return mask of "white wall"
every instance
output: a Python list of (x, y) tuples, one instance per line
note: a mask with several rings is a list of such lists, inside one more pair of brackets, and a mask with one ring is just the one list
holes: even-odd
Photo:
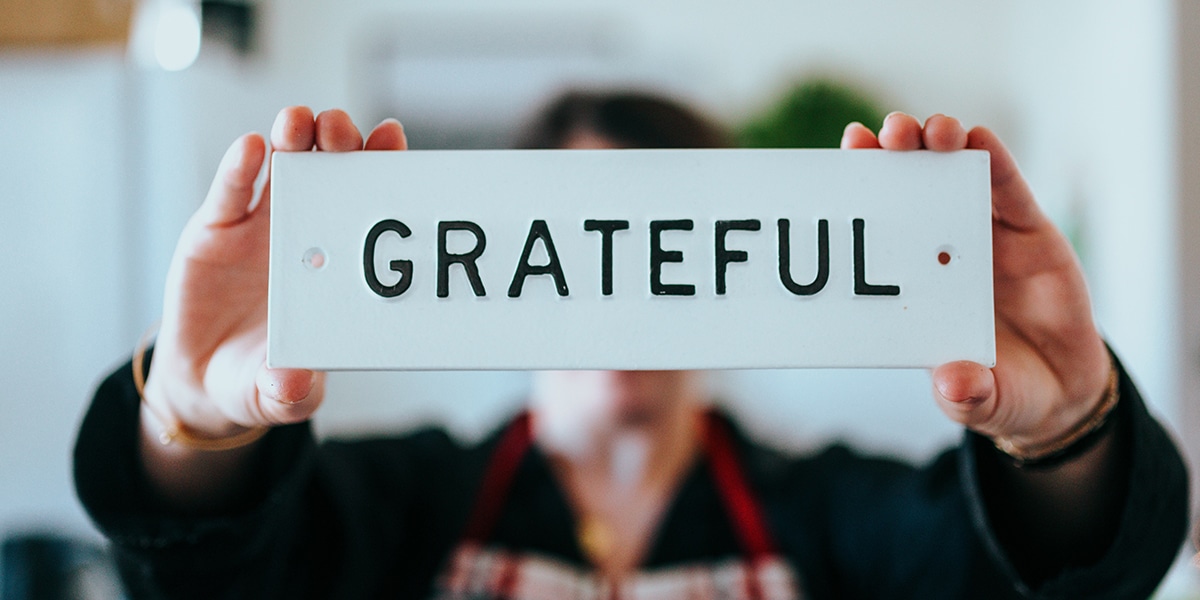
[(1010, 88), (1028, 148), (1023, 157), (1034, 185), (1044, 189), (1043, 202), (1050, 201), (1060, 217), (1075, 216), (1099, 322), (1110, 341), (1132, 369), (1150, 403), (1169, 415), (1176, 412), (1174, 352), (1176, 297), (1173, 268), (1173, 145), (1176, 116), (1173, 112), (1173, 35), (1170, 3), (1106, 0), (1098, 2), (1022, 5), (1012, 43)]
[(0, 239), (4, 249), (0, 257), (0, 380), (4, 381), (0, 409), (0, 531), (33, 525), (82, 529), (84, 525), (68, 474), (74, 429), (83, 403), (100, 374), (118, 361), (136, 335), (125, 303), (135, 276), (127, 262), (127, 241), (135, 234), (124, 220), (128, 185), (124, 169), (129, 141), (123, 126), (128, 89), (119, 53), (56, 55), (2, 55), (0, 65), (0, 177)]
[[(1167, 0), (971, 3), (946, 0), (907, 2), (748, 0), (735, 6), (646, 0), (514, 1), (503, 10), (473, 0), (358, 0), (281, 0), (264, 5), (259, 52), (245, 59), (219, 48), (206, 48), (198, 64), (181, 74), (126, 72), (115, 54), (0, 55), (0, 163), (0, 183), (5, 191), (0, 233), (21, 266), (6, 265), (0, 295), (0, 372), (9, 385), (0, 407), (0, 531), (33, 518), (84, 527), (68, 483), (66, 456), (78, 413), (100, 372), (122, 360), (137, 335), (159, 312), (162, 283), (176, 233), (201, 198), (226, 144), (246, 130), (268, 131), (276, 109), (289, 104), (347, 107), (360, 125), (376, 106), (361, 65), (375, 35), (428, 23), (518, 15), (605, 21), (624, 44), (627, 61), (663, 73), (671, 88), (717, 115), (736, 120), (763, 106), (792, 76), (839, 72), (880, 96), (891, 107), (923, 116), (940, 111), (995, 128), (1017, 153), (1051, 214), (1082, 235), (1100, 321), (1155, 405), (1170, 418), (1177, 414), (1174, 374), (1175, 291), (1172, 286), (1174, 150), (1172, 3)], [(869, 448), (923, 457), (957, 435), (928, 399), (929, 378), (922, 372), (817, 372), (718, 373), (714, 386), (751, 427), (783, 445), (803, 448), (843, 434)], [(449, 422), (463, 435), (478, 435), (518, 402), (526, 384), (522, 374), (337, 374), (319, 424), (326, 431), (391, 428), (429, 419)], [(67, 223), (73, 236), (50, 236), (55, 222)], [(47, 273), (71, 278), (67, 288)]]

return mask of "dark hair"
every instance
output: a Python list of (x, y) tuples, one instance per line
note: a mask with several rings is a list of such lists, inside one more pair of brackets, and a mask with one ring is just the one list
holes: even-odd
[(574, 133), (593, 133), (609, 139), (620, 146), (630, 148), (717, 148), (730, 146), (729, 136), (721, 126), (679, 103), (663, 97), (641, 92), (594, 92), (572, 91), (561, 95), (538, 112), (517, 137), (514, 147), (521, 149), (547, 149), (562, 148)]

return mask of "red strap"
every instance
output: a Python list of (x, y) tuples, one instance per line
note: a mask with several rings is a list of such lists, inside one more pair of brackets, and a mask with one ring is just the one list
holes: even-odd
[(465, 539), (481, 544), (486, 543), (499, 516), (521, 461), (532, 444), (531, 415), (526, 411), (519, 414), (502, 435), (489, 461), (466, 528)]
[[(704, 421), (704, 447), (715, 484), (733, 524), (737, 538), (751, 565), (768, 556), (776, 553), (776, 546), (767, 526), (762, 508), (746, 479), (729, 425), (713, 411), (708, 411)], [(502, 435), (490, 459), (466, 529), (465, 540), (482, 544), (486, 542), (499, 516), (520, 463), (532, 444), (532, 418), (528, 412), (522, 412)]]
[(745, 477), (729, 425), (713, 411), (709, 411), (705, 418), (704, 442), (709, 464), (719, 493), (731, 518), (742, 549), (753, 562), (776, 553), (775, 543), (766, 525), (764, 513), (756, 495), (752, 491)]

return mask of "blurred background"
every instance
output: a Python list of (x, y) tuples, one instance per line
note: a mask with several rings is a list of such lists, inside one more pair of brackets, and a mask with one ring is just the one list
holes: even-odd
[[(1200, 3), (1190, 0), (1070, 0), (1039, 2), (745, 0), (736, 4), (652, 0), (518, 0), (501, 3), (460, 0), (2, 0), (0, 9), (0, 343), (0, 539), (47, 533), (100, 542), (74, 497), (69, 459), (76, 427), (98, 379), (127, 359), (138, 337), (159, 315), (165, 273), (178, 231), (200, 202), (225, 147), (244, 131), (267, 132), (279, 107), (345, 108), (364, 130), (390, 115), (402, 119), (414, 148), (503, 147), (516, 126), (541, 103), (566, 87), (629, 87), (667, 92), (731, 126), (745, 143), (819, 145), (852, 114), (876, 129), (884, 112), (900, 109), (923, 118), (939, 111), (994, 128), (1015, 152), (1044, 207), (1075, 243), (1088, 273), (1099, 322), (1155, 411), (1186, 445), (1193, 464), (1200, 456), (1200, 268), (1200, 160)], [(928, 374), (920, 371), (762, 371), (713, 373), (716, 394), (754, 433), (787, 450), (801, 451), (843, 438), (864, 449), (922, 462), (959, 436), (930, 400)], [(467, 440), (481, 436), (518, 407), (528, 383), (522, 373), (335, 373), (317, 425), (322, 434), (352, 435), (439, 422)], [(1160, 595), (1164, 598), (1200, 597), (1190, 544)]]

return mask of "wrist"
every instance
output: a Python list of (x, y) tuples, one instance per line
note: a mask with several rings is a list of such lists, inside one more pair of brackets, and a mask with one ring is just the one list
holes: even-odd
[(215, 410), (198, 410), (203, 402), (190, 402), (191, 410), (181, 410), (170, 401), (161, 383), (161, 369), (147, 378), (148, 364), (153, 352), (148, 346), (148, 341), (154, 329), (153, 325), (143, 336), (134, 351), (132, 363), (134, 386), (141, 402), (141, 417), (144, 433), (163, 446), (177, 445), (194, 450), (215, 451), (229, 450), (251, 444), (263, 436), (270, 429), (266, 427), (248, 427), (229, 420)]
[(1035, 443), (1027, 443), (1015, 437), (996, 436), (992, 440), (997, 450), (1008, 456), (1018, 466), (1024, 467), (1056, 465), (1084, 452), (1106, 433), (1114, 410), (1120, 401), (1118, 371), (1115, 363), (1110, 360), (1109, 371), (1104, 391), (1087, 413), (1073, 425), (1053, 438)]

